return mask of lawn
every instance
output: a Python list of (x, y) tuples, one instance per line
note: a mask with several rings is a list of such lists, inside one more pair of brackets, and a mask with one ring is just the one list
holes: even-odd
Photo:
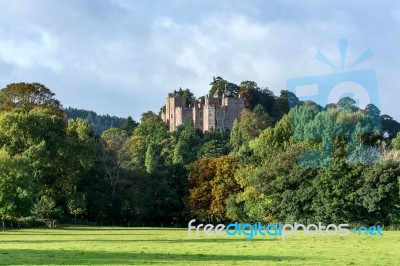
[(383, 236), (379, 237), (350, 235), (345, 237), (311, 236), (292, 236), (283, 241), (281, 238), (256, 236), (250, 242), (241, 237), (215, 236), (188, 236), (186, 229), (97, 227), (68, 227), (60, 229), (28, 229), (8, 231), (0, 231), (0, 264), (10, 265), (67, 264), (108, 265), (112, 264), (181, 265), (214, 265), (268, 265), (273, 264), (288, 265), (400, 265), (400, 232), (394, 231), (385, 231)]

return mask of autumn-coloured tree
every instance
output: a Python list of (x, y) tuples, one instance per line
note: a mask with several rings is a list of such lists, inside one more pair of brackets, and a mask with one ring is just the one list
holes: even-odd
[(42, 84), (38, 83), (26, 83), (23, 82), (19, 83), (13, 83), (8, 85), (0, 91), (0, 110), (4, 111), (7, 110), (11, 110), (17, 107), (22, 108), (26, 110), (31, 110), (35, 108), (43, 108), (48, 109), (49, 113), (58, 115), (63, 117), (64, 115), (60, 101), (54, 98), (55, 94), (52, 91)]

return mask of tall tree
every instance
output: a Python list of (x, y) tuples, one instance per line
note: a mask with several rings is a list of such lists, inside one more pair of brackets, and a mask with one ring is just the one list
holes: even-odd
[(381, 116), (382, 127), (382, 131), (385, 138), (389, 139), (393, 139), (400, 131), (400, 123), (398, 122), (390, 116), (385, 114)]
[(199, 132), (194, 126), (193, 120), (189, 119), (184, 122), (183, 130), (180, 133), (177, 143), (174, 150), (173, 159), (173, 163), (178, 164), (183, 164), (185, 165), (196, 160), (197, 158), (200, 139)]
[(123, 146), (128, 137), (125, 131), (120, 129), (112, 128), (103, 132), (101, 141), (102, 151), (102, 160), (105, 171), (112, 188), (112, 194), (111, 198), (114, 199), (116, 195), (118, 185), (121, 180), (121, 176), (122, 168), (123, 161), (121, 160), (119, 152)]
[(251, 111), (245, 108), (242, 112), (241, 119), (239, 122), (235, 121), (231, 134), (231, 144), (234, 151), (238, 151), (242, 145), (247, 145), (253, 139), (257, 138), (261, 133), (265, 129), (269, 127), (273, 126), (273, 118), (266, 113), (261, 105), (258, 105)]
[(121, 128), (123, 130), (127, 133), (128, 136), (130, 136), (132, 135), (134, 130), (138, 124), (138, 123), (133, 120), (131, 116), (128, 116), (127, 120), (124, 123)]
[(140, 136), (146, 140), (146, 143), (155, 142), (153, 143), (158, 143), (162, 142), (163, 139), (166, 138), (168, 129), (167, 130), (167, 125), (163, 122), (159, 116), (154, 113), (150, 111), (149, 112), (143, 113), (142, 116), (140, 124), (136, 127), (134, 131), (134, 135)]
[(395, 137), (392, 141), (392, 145), (393, 149), (398, 150), (400, 150), (400, 133), (397, 133), (396, 139)]
[(215, 76), (213, 80), (210, 84), (212, 86), (209, 92), (209, 97), (213, 97), (216, 94), (220, 93), (224, 93), (228, 97), (237, 97), (239, 93), (239, 86), (233, 83), (227, 81), (220, 77), (215, 78)]
[(293, 93), (286, 90), (281, 90), (279, 97), (278, 96), (274, 102), (273, 110), (271, 112), (273, 113), (271, 114), (277, 122), (279, 120), (290, 111), (290, 109), (298, 105), (300, 102), (297, 96)]
[(33, 182), (34, 180), (29, 162), (26, 158), (19, 156), (10, 157), (5, 151), (0, 151), (0, 214), (2, 219), (18, 218), (19, 217), (28, 216), (33, 203)]
[(257, 83), (253, 81), (242, 81), (240, 85), (239, 84), (240, 90), (239, 94), (245, 101), (245, 107), (248, 109), (253, 110), (257, 105), (261, 105), (267, 113), (271, 115), (274, 104), (276, 98), (272, 91), (271, 91), (266, 88), (262, 88), (258, 87)]
[(8, 85), (0, 91), (0, 110), (10, 110), (14, 108), (19, 107), (27, 110), (31, 110), (36, 107), (48, 109), (50, 113), (60, 115), (58, 116), (63, 116), (64, 114), (61, 103), (56, 99), (54, 98), (55, 94), (52, 91), (42, 84), (38, 83), (22, 83), (13, 83)]

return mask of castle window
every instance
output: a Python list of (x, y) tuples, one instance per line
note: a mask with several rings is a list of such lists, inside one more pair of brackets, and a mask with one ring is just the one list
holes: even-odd
[(171, 114), (171, 118), (173, 118), (173, 114)]

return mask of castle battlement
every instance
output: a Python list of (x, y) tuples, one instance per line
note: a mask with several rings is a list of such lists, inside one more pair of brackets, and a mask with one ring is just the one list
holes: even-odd
[(239, 97), (235, 98), (230, 98), (221, 93), (217, 94), (212, 97), (205, 95), (204, 100), (198, 100), (193, 104), (189, 104), (186, 98), (174, 93), (169, 93), (166, 99), (165, 105), (162, 111), (161, 118), (169, 127), (169, 131), (174, 131), (178, 126), (182, 124), (188, 119), (192, 119), (196, 128), (200, 129), (204, 132), (208, 131), (221, 130), (225, 128), (231, 130), (235, 119), (240, 119), (241, 112), (244, 108), (244, 103), (243, 99)]

